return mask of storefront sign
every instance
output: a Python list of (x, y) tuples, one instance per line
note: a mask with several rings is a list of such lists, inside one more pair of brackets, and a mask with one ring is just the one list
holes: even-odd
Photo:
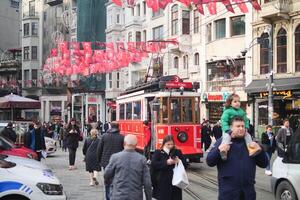
[(88, 97), (88, 103), (97, 103), (97, 97)]
[[(293, 96), (291, 95), (293, 94), (291, 90), (286, 90), (282, 91), (273, 91), (273, 95), (278, 96), (282, 96), (284, 100), (285, 99)], [(267, 97), (268, 96), (268, 92), (261, 92), (260, 95), (261, 98)]]
[(204, 92), (203, 97), (204, 102), (207, 98), (208, 101), (226, 101), (226, 100), (230, 94), (231, 93), (225, 92), (221, 93), (205, 93)]

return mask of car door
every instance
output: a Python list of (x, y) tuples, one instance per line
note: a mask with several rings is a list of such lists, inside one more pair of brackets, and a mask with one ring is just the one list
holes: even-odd
[(289, 158), (288, 171), (288, 176), (297, 194), (298, 198), (300, 198), (300, 160), (300, 140), (299, 142), (293, 143), (289, 153), (290, 154)]

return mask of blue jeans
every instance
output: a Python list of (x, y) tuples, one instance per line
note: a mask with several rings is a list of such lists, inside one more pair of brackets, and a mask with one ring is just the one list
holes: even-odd
[(266, 152), (266, 154), (268, 158), (268, 167), (267, 165), (266, 170), (271, 170), (271, 162), (272, 152)]
[(110, 185), (105, 185), (105, 192), (106, 200), (110, 200)]

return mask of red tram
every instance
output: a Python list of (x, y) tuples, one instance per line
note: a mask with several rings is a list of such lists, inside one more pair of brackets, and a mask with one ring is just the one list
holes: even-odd
[[(181, 149), (183, 153), (189, 162), (200, 162), (200, 159), (203, 155), (201, 144), (200, 109), (200, 94), (195, 91), (199, 88), (199, 83), (184, 82), (177, 76), (165, 76), (159, 78), (154, 81), (133, 87), (127, 89), (122, 95), (117, 98), (117, 120), (120, 126), (120, 130), (122, 134), (133, 134), (137, 136), (138, 140), (137, 148), (142, 151), (143, 151), (146, 145), (150, 145), (150, 152), (160, 148), (164, 137), (167, 135), (173, 135), (177, 148)], [(148, 126), (148, 135), (150, 131), (150, 142), (147, 141), (147, 135), (145, 126)]]

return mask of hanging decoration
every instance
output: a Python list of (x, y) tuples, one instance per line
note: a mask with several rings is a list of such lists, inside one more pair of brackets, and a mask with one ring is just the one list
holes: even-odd
[[(241, 12), (246, 13), (248, 12), (248, 7), (247, 9), (246, 3), (251, 3), (254, 9), (258, 10), (262, 10), (257, 0), (176, 0), (180, 2), (187, 7), (189, 7), (193, 4), (198, 10), (200, 13), (204, 15), (204, 11), (203, 6), (205, 3), (208, 11), (211, 15), (215, 15), (217, 14), (216, 3), (222, 3), (228, 11), (234, 13), (233, 5), (237, 5), (241, 11)], [(168, 0), (146, 0), (147, 7), (151, 9), (152, 9), (153, 12), (157, 12), (160, 9), (165, 9), (167, 5), (171, 3), (176, 1)], [(124, 6), (125, 7), (134, 7), (135, 3), (135, 0), (112, 0), (113, 3), (120, 7)]]
[(43, 68), (45, 74), (54, 73), (54, 74), (70, 76), (74, 74), (79, 74), (85, 76), (98, 73), (107, 73), (127, 66), (131, 63), (140, 63), (150, 53), (157, 53), (164, 49), (169, 45), (177, 45), (178, 43), (176, 39), (171, 39), (166, 41), (138, 42), (119, 42), (115, 43), (109, 42), (80, 42), (61, 42), (57, 44), (57, 48), (52, 48), (48, 58), (47, 58)]

